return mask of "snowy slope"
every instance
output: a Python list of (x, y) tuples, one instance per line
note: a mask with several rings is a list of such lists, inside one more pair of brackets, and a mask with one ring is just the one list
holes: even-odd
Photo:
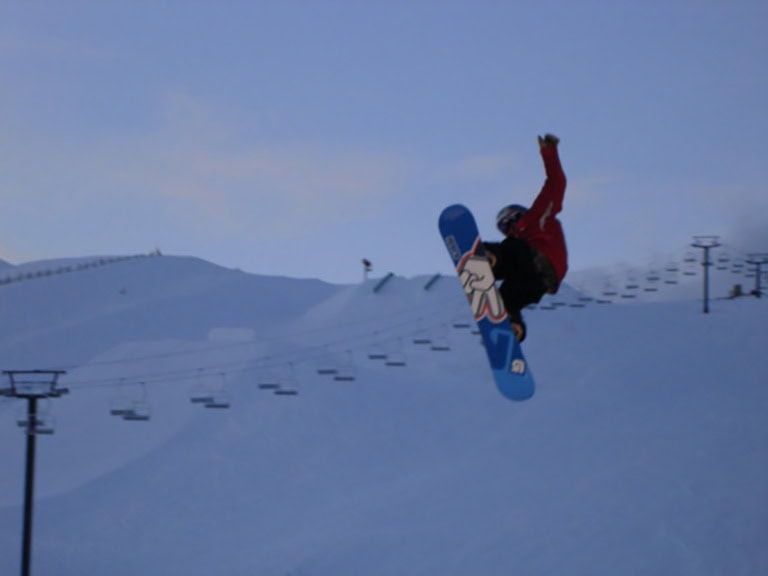
[[(425, 290), (430, 277), (393, 278), (374, 293), (379, 280), (352, 286), (334, 286), (311, 280), (261, 277), (221, 268), (193, 258), (160, 257), (135, 259), (0, 286), (0, 368), (68, 368), (62, 382), (72, 393), (44, 407), (57, 433), (39, 438), (34, 570), (41, 574), (415, 574), (768, 574), (766, 459), (768, 386), (764, 300), (713, 301), (711, 315), (703, 315), (695, 294), (680, 301), (578, 307), (581, 295), (566, 286), (557, 305), (528, 311), (529, 339), (524, 346), (539, 386), (533, 400), (517, 404), (502, 399), (495, 390), (477, 337), (455, 325), (469, 320), (465, 300), (454, 278), (442, 278)], [(22, 404), (1, 401), (0, 424), (5, 440), (0, 446), (0, 574), (19, 572), (24, 437), (14, 423)], [(129, 399), (152, 412), (148, 422), (127, 422), (109, 414), (110, 407)], [(200, 389), (228, 394), (232, 407), (215, 411), (189, 401)], [(357, 379), (341, 383), (316, 371), (329, 366)], [(376, 351), (408, 363), (391, 367), (367, 357)], [(296, 396), (279, 396), (258, 386), (277, 381)], [(450, 352), (432, 351), (420, 338), (452, 347)]]

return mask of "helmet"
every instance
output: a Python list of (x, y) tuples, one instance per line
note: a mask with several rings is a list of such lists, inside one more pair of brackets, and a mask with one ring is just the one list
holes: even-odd
[(496, 222), (497, 227), (502, 234), (506, 235), (527, 211), (529, 209), (520, 205), (515, 204), (504, 207), (497, 213)]

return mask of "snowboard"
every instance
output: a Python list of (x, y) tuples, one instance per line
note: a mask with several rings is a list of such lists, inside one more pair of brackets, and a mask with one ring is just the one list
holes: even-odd
[(533, 396), (535, 389), (534, 381), (521, 347), (515, 336), (502, 300), (473, 215), (465, 206), (457, 204), (444, 208), (439, 218), (439, 228), (460, 280), (478, 326), (498, 390), (502, 395), (511, 400), (522, 401)]

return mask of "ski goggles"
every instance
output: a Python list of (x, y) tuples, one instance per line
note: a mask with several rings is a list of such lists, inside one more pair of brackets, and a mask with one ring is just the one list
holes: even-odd
[(520, 220), (521, 214), (516, 214), (509, 217), (503, 219), (497, 222), (497, 227), (500, 232), (505, 236), (514, 228), (515, 224)]

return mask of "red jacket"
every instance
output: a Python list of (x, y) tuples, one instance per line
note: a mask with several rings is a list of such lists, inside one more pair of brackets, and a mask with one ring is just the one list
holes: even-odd
[(517, 223), (515, 229), (515, 236), (523, 240), (550, 260), (558, 277), (558, 282), (562, 281), (567, 271), (567, 250), (562, 225), (555, 216), (561, 211), (566, 184), (566, 179), (561, 166), (556, 146), (545, 146), (540, 149), (545, 169), (546, 179), (539, 194), (530, 208)]

